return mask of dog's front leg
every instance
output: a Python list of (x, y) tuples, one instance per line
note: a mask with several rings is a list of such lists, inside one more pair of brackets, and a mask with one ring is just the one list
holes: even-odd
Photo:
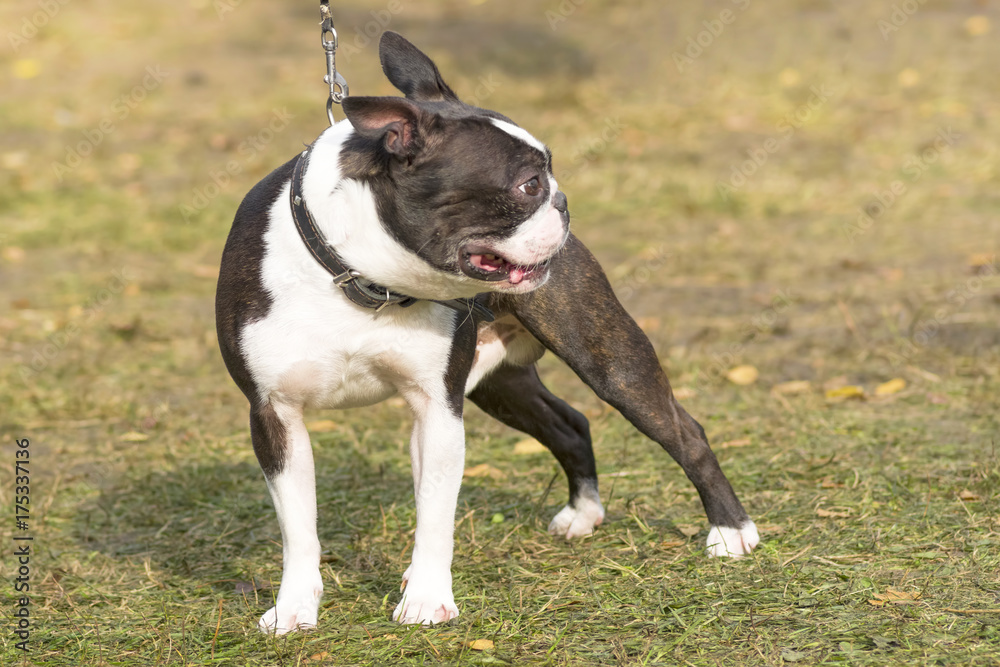
[(428, 624), (445, 622), (458, 616), (459, 612), (454, 602), (451, 571), (456, 506), (464, 468), (464, 430), (462, 420), (449, 406), (411, 401), (416, 417), (411, 443), (411, 455), (417, 515), (417, 525), (411, 563), (403, 576), (403, 597), (394, 612), (393, 619), (404, 624)]
[(317, 534), (317, 514), (314, 464), (311, 446), (300, 408), (268, 403), (251, 409), (251, 433), (254, 449), (265, 476), (278, 518), (282, 536), (283, 572), (276, 604), (261, 617), (258, 626), (261, 631), (282, 634), (298, 629), (309, 629), (316, 626), (323, 587), (320, 571), (320, 546)]

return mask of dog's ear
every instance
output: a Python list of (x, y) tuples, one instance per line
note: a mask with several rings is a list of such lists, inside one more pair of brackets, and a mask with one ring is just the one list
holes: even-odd
[(410, 99), (417, 101), (458, 101), (458, 97), (443, 80), (438, 69), (431, 59), (400, 35), (391, 31), (385, 31), (380, 40), (380, 59), (384, 73), (392, 84)]
[(349, 96), (342, 101), (342, 107), (347, 118), (360, 135), (373, 139), (382, 139), (385, 149), (395, 155), (406, 157), (414, 155), (422, 144), (419, 128), (421, 117), (425, 114), (419, 107), (405, 99), (397, 97), (371, 97)]

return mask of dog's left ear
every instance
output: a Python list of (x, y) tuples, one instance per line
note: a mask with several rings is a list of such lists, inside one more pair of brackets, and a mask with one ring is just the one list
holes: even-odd
[(382, 139), (384, 148), (390, 153), (403, 157), (413, 156), (422, 144), (419, 128), (420, 120), (424, 112), (413, 103), (399, 97), (370, 97), (348, 96), (342, 101), (342, 107), (347, 118), (360, 135), (373, 139)]
[(390, 82), (410, 99), (417, 101), (459, 101), (457, 96), (443, 80), (438, 69), (431, 59), (400, 35), (391, 31), (386, 31), (382, 36), (380, 42), (380, 59), (383, 70)]

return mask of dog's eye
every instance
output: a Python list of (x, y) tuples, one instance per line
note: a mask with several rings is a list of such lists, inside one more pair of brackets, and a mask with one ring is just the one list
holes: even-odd
[(534, 197), (540, 194), (542, 190), (538, 177), (533, 177), (518, 187), (519, 190), (529, 196)]

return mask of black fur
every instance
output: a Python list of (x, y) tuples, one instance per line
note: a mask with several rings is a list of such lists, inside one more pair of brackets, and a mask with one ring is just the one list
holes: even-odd
[(294, 159), (272, 172), (251, 190), (238, 208), (223, 254), (216, 297), (216, 320), (219, 343), (224, 362), (234, 380), (251, 404), (251, 431), (255, 450), (265, 475), (274, 475), (282, 469), (285, 443), (283, 432), (271, 407), (266, 402), (266, 397), (258, 395), (239, 345), (239, 334), (246, 325), (266, 317), (273, 302), (262, 284), (261, 270), (265, 251), (264, 236), (269, 220), (268, 212), (290, 178)]

